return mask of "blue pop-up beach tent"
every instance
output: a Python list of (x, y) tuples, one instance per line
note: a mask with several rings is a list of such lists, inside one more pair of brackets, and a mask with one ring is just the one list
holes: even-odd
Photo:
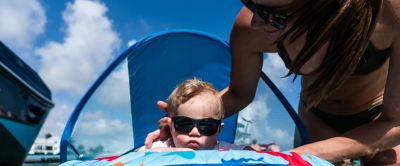
[[(228, 42), (216, 36), (201, 32), (189, 30), (170, 30), (151, 35), (138, 41), (119, 55), (97, 80), (87, 92), (76, 107), (69, 119), (64, 131), (61, 142), (61, 163), (67, 161), (67, 156), (80, 156), (79, 160), (84, 160), (101, 157), (120, 155), (142, 146), (148, 133), (158, 129), (157, 121), (166, 114), (156, 106), (157, 101), (164, 101), (178, 84), (182, 80), (195, 77), (211, 83), (219, 90), (229, 87), (230, 79), (231, 57)], [(231, 143), (248, 144), (255, 139), (262, 146), (274, 141), (283, 150), (292, 149), (296, 143), (300, 145), (309, 142), (307, 131), (295, 111), (281, 93), (266, 75), (262, 73), (254, 102), (239, 113), (223, 120), (225, 124), (219, 139)]]

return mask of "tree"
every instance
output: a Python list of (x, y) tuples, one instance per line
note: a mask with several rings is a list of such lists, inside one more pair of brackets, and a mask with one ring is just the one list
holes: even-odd
[(52, 137), (53, 136), (49, 133), (45, 135), (46, 139), (47, 141), (47, 139)]
[(47, 154), (47, 139), (52, 137), (53, 136), (49, 133), (44, 136), (46, 137), (45, 144), (45, 149), (44, 147), (45, 151), (46, 149), (45, 154)]
[(69, 142), (72, 144), (74, 144), (76, 142), (75, 139), (71, 138), (70, 138)]
[(102, 145), (98, 145), (97, 147), (93, 149), (93, 147), (92, 149), (91, 147), (89, 151), (93, 154), (103, 153), (104, 151), (104, 147)]

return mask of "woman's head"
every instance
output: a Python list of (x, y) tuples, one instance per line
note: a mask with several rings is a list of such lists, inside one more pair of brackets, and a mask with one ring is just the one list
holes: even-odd
[(312, 79), (303, 89), (301, 93), (302, 98), (307, 102), (308, 109), (318, 104), (323, 98), (328, 96), (341, 86), (354, 70), (365, 50), (379, 17), (382, 4), (382, 0), (287, 0), (283, 1), (279, 0), (250, 0), (259, 5), (270, 6), (272, 7), (276, 6), (275, 11), (278, 12), (279, 6), (286, 6), (293, 9), (294, 3), (305, 4), (295, 12), (292, 18), (288, 19), (288, 27), (283, 32), (278, 29), (273, 27), (266, 22), (260, 22), (261, 17), (256, 14), (253, 15), (252, 28), (263, 28), (267, 33), (269, 38), (275, 40), (277, 38), (276, 43), (281, 44), (289, 37), (290, 44), (301, 36), (306, 34), (306, 40), (303, 48), (289, 66), (290, 70), (287, 76), (293, 74), (297, 75), (303, 66), (324, 44), (329, 43), (328, 49), (321, 65), (312, 72), (308, 74)]
[(288, 26), (288, 21), (296, 17), (297, 11), (301, 8), (306, 4), (307, 4), (308, 0), (249, 0), (240, 0), (245, 6), (248, 9), (253, 13), (253, 15), (251, 23), (251, 27), (255, 30), (263, 29), (267, 34), (268, 37), (272, 40), (277, 40), (279, 36)]
[[(297, 9), (287, 10), (291, 8), (287, 6), (295, 6), (292, 1), (262, 1), (258, 2), (254, 0), (241, 0), (241, 1), (244, 5), (246, 7), (254, 14), (253, 17), (252, 24), (257, 20), (254, 18), (258, 17), (262, 19), (261, 23), (266, 22), (263, 24), (267, 25), (268, 24), (280, 30), (282, 30), (286, 29), (286, 25), (288, 18), (292, 16), (300, 7), (296, 8)], [(258, 28), (256, 27), (252, 27), (256, 29)]]

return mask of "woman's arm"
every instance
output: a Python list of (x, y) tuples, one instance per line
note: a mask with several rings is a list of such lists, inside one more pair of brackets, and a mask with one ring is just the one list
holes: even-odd
[(391, 11), (390, 14), (384, 14), (380, 17), (391, 17), (391, 21), (385, 26), (389, 26), (386, 30), (392, 31), (391, 35), (394, 39), (386, 39), (393, 41), (391, 47), (392, 52), (390, 58), (388, 76), (385, 89), (382, 114), (374, 121), (361, 126), (339, 136), (299, 147), (293, 150), (293, 151), (306, 154), (312, 154), (332, 162), (334, 162), (346, 159), (373, 154), (392, 148), (400, 144), (400, 32), (397, 27), (400, 27), (400, 1), (394, 0), (384, 0), (387, 11)]
[(263, 60), (263, 52), (276, 52), (276, 45), (272, 45), (274, 41), (270, 41), (263, 30), (253, 30), (250, 25), (253, 14), (247, 8), (243, 8), (237, 16), (233, 25), (230, 37), (230, 45), (232, 58), (231, 75), (231, 79), (229, 87), (221, 91), (222, 98), (224, 102), (225, 110), (225, 117), (228, 117), (238, 112), (244, 108), (250, 103), (251, 103), (255, 95), (257, 85), (261, 75)]
[[(263, 52), (276, 52), (276, 45), (272, 45), (274, 41), (270, 41), (263, 30), (253, 30), (250, 25), (253, 14), (248, 9), (244, 7), (239, 13), (235, 20), (230, 37), (230, 45), (232, 57), (231, 78), (230, 86), (220, 92), (224, 101), (225, 113), (225, 118), (226, 118), (238, 112), (244, 108), (253, 100), (261, 74), (263, 59)], [(149, 145), (154, 139), (160, 136), (161, 140), (167, 139), (170, 135), (169, 130), (157, 130), (147, 135), (145, 145)], [(166, 111), (167, 107), (167, 103), (163, 102), (158, 102), (157, 104), (161, 110)], [(160, 124), (166, 124), (170, 123), (170, 118), (164, 118), (159, 121)], [(158, 126), (162, 129), (165, 128), (162, 126)]]

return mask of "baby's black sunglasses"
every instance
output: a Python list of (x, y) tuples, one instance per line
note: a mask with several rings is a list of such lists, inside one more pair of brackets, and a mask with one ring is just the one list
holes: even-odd
[(217, 133), (220, 125), (221, 125), (221, 120), (217, 120), (212, 118), (196, 119), (188, 118), (190, 117), (180, 116), (176, 116), (171, 118), (174, 123), (174, 127), (175, 131), (181, 134), (189, 134), (196, 125), (200, 133), (205, 136), (211, 136)]

